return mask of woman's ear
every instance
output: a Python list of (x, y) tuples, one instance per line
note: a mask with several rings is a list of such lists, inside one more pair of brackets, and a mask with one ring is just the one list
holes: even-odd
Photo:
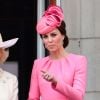
[(63, 34), (62, 40), (64, 41), (65, 36)]

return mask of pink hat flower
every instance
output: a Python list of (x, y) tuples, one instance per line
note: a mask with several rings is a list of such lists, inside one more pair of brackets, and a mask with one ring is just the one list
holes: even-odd
[(54, 6), (49, 6), (48, 8), (44, 13), (42, 17), (38, 22), (36, 28), (38, 33), (41, 34), (45, 34), (51, 31), (57, 27), (59, 27), (60, 26), (62, 21), (64, 18), (63, 12), (61, 8), (58, 6), (56, 6), (52, 5)]

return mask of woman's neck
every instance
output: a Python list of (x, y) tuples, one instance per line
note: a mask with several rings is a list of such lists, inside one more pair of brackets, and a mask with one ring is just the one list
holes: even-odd
[(65, 50), (64, 48), (60, 49), (60, 50), (50, 53), (50, 57), (53, 59), (58, 59), (64, 57), (68, 54)]

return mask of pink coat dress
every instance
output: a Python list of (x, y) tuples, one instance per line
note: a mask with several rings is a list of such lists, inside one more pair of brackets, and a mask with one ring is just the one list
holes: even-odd
[[(35, 60), (32, 72), (31, 78), (31, 82), (30, 87), (28, 100), (40, 100), (40, 96), (41, 96), (41, 100), (83, 100), (85, 94), (86, 86), (87, 67), (87, 60), (85, 56), (78, 55), (74, 54), (69, 54), (69, 55), (63, 58), (56, 60), (52, 60), (49, 56), (39, 59)], [(47, 71), (56, 77), (58, 81), (57, 80), (57, 85), (55, 86), (50, 82), (49, 82), (44, 79), (43, 79), (41, 70)]]

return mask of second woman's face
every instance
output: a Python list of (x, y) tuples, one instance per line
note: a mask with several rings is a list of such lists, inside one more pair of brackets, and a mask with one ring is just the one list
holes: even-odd
[(49, 33), (45, 34), (42, 35), (43, 42), (46, 49), (47, 48), (49, 52), (54, 52), (58, 50), (63, 47), (63, 42), (64, 36), (60, 33), (61, 32), (57, 29), (54, 30)]
[(2, 49), (4, 48), (0, 49), (0, 63), (4, 63), (8, 57), (9, 55), (9, 50), (7, 49)]

